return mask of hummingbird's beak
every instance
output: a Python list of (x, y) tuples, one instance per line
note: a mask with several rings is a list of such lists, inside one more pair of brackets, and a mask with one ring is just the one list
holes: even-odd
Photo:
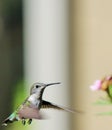
[(55, 83), (46, 84), (46, 88), (48, 86), (59, 84), (62, 84), (59, 82)]

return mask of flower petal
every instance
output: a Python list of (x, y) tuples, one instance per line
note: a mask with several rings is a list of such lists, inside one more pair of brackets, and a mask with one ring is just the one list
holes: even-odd
[(96, 80), (94, 84), (90, 86), (90, 88), (92, 91), (99, 90), (101, 87), (101, 80)]

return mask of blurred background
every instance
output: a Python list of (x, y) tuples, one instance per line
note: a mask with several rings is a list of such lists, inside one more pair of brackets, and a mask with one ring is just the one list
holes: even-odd
[(61, 85), (50, 87), (45, 90), (44, 99), (55, 103), (61, 105), (84, 111), (84, 114), (71, 114), (63, 112), (51, 110), (46, 110), (45, 113), (49, 118), (48, 120), (34, 120), (32, 125), (22, 126), (21, 122), (17, 122), (6, 127), (0, 126), (1, 130), (7, 129), (16, 130), (20, 129), (57, 130), (88, 130), (101, 129), (103, 130), (111, 128), (111, 116), (96, 116), (96, 113), (102, 111), (111, 111), (111, 106), (96, 106), (92, 103), (99, 97), (99, 93), (93, 93), (89, 90), (89, 86), (97, 79), (99, 79), (106, 75), (110, 75), (112, 67), (111, 53), (112, 41), (112, 14), (111, 16), (112, 8), (111, 9), (112, 2), (109, 0), (105, 1), (97, 0), (92, 1), (92, 0), (45, 0), (1, 0), (0, 3), (0, 89), (0, 105), (1, 103), (0, 112), (0, 120), (1, 124), (4, 119), (20, 104), (29, 93), (30, 86), (35, 82), (51, 83), (54, 82), (61, 82)]

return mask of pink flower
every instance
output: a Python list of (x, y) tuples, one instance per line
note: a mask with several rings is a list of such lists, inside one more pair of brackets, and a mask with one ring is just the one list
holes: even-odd
[(112, 76), (107, 76), (106, 78), (107, 80), (111, 80), (112, 78)]
[(99, 90), (101, 87), (101, 82), (102, 84), (101, 80), (96, 80), (94, 84), (90, 86), (90, 88), (92, 91)]

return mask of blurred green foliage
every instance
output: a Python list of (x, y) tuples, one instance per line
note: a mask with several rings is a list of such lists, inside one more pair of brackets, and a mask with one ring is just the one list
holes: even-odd
[(108, 99), (101, 99), (103, 100), (99, 100), (94, 103), (96, 105), (112, 105), (112, 101)]
[[(28, 95), (26, 93), (26, 88), (25, 90), (26, 87), (25, 82), (21, 80), (21, 81), (18, 82), (16, 86), (14, 86), (15, 88), (14, 92), (15, 91), (13, 95), (13, 102), (12, 100), (13, 104), (12, 102), (13, 105), (12, 107), (13, 109), (12, 113), (15, 109), (17, 109), (18, 106), (22, 104), (20, 103), (24, 103), (23, 102)], [(12, 124), (10, 124), (10, 130), (19, 130), (24, 128), (24, 129), (28, 128), (26, 126), (24, 127), (21, 121), (17, 121), (19, 122), (15, 122)]]
[(1, 14), (4, 20), (6, 28), (11, 28), (17, 26), (19, 24), (23, 25), (22, 24), (22, 8), (23, 10), (22, 5), (22, 0), (1, 0), (0, 7), (1, 7), (0, 11), (1, 9)]
[(24, 81), (19, 81), (15, 87), (15, 91), (13, 97), (14, 95), (13, 102), (13, 107), (14, 109), (23, 102), (26, 97), (27, 93), (26, 95), (25, 85)]
[[(10, 112), (17, 108), (18, 104), (19, 106), (26, 96), (25, 91), (26, 93), (23, 81), (20, 79), (23, 79), (23, 41), (22, 20), (22, 14), (23, 16), (22, 9), (22, 0), (0, 0), (0, 62), (0, 87), (2, 91), (0, 91), (0, 102), (2, 106), (0, 109), (1, 117), (0, 115), (0, 119), (1, 123), (4, 119), (5, 118), (11, 114)], [(13, 124), (12, 124), (6, 127), (0, 127), (0, 130), (2, 130), (10, 128), (12, 130)]]

